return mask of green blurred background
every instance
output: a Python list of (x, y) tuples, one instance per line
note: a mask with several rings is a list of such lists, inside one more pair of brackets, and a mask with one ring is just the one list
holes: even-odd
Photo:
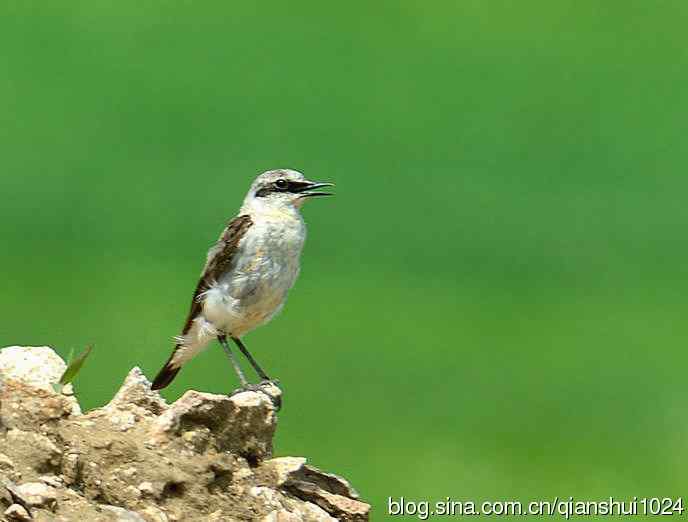
[[(273, 167), (292, 167), (312, 178), (337, 182), (337, 198), (310, 202), (304, 210), (309, 229), (302, 274), (283, 314), (246, 338), (248, 347), (287, 390), (275, 445), (278, 455), (307, 455), (313, 464), (343, 474), (374, 504), (374, 518), (383, 520), (387, 496), (415, 499), (538, 499), (555, 495), (580, 498), (680, 495), (688, 478), (688, 424), (686, 371), (687, 213), (688, 3), (681, 1), (500, 1), (290, 2), (6, 1), (0, 6), (0, 214), (2, 286), (0, 344), (52, 344), (63, 354), (92, 342), (97, 347), (76, 384), (84, 407), (106, 403), (131, 367), (139, 364), (151, 378), (164, 361), (181, 326), (207, 249), (237, 208), (255, 174)], [(172, 400), (190, 388), (222, 393), (237, 386), (231, 368), (217, 344), (187, 366), (164, 396)]]

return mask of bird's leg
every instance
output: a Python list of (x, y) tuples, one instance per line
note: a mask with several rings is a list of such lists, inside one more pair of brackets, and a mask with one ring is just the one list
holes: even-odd
[(236, 337), (231, 337), (234, 342), (247, 359), (261, 379), (268, 382), (274, 382), (262, 369), (248, 351), (241, 340)]
[[(277, 382), (270, 379), (253, 358), (243, 344), (238, 338), (231, 337), (244, 355), (246, 356), (250, 363), (263, 381), (259, 385), (248, 384), (229, 347), (225, 335), (218, 336), (218, 338), (233, 364), (241, 382), (242, 386), (241, 390), (237, 390), (230, 395), (246, 390), (261, 392), (269, 397), (278, 412), (281, 408), (282, 404), (281, 390), (277, 386)], [(274, 387), (271, 391), (270, 384)]]
[(225, 335), (218, 335), (218, 340), (229, 358), (239, 378), (241, 385), (244, 389), (248, 388), (249, 386), (244, 374), (234, 356), (229, 346)]

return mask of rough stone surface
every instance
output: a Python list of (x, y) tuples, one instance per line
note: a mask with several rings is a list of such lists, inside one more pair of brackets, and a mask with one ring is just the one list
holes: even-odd
[(74, 415), (80, 415), (81, 411), (76, 398), (71, 395), (71, 386), (65, 386), (63, 395), (56, 393), (51, 384), (58, 382), (67, 365), (50, 347), (23, 347), (13, 346), (0, 349), (0, 428), (14, 428), (45, 433), (51, 432), (59, 420)]
[(56, 489), (40, 482), (28, 482), (18, 486), (12, 491), (13, 495), (17, 497), (23, 506), (28, 507), (45, 507), (52, 508), (57, 500), (57, 493)]
[[(185, 394), (153, 422), (151, 444), (160, 444), (171, 437), (180, 437), (193, 447), (204, 446), (207, 433), (213, 434), (214, 446), (221, 451), (230, 451), (251, 460), (260, 460), (270, 456), (272, 452), (272, 439), (276, 426), (275, 409), (271, 399), (263, 393), (244, 392), (231, 396), (217, 395), (192, 391)], [(196, 440), (204, 441), (197, 444)]]
[(4, 348), (0, 351), (0, 372), (5, 380), (18, 380), (33, 388), (42, 389), (48, 391), (53, 391), (52, 384), (59, 380), (66, 367), (64, 361), (49, 347), (28, 347), (12, 346)]
[(101, 505), (100, 508), (103, 512), (110, 514), (115, 517), (116, 522), (146, 522), (144, 518), (140, 515), (134, 512), (115, 506), (105, 505)]
[(51, 472), (59, 469), (62, 455), (61, 451), (49, 437), (43, 434), (15, 429), (11, 429), (6, 432), (4, 441), (0, 441), (0, 445), (5, 451), (13, 453), (17, 462), (20, 463), (18, 471), (30, 473), (31, 469), (43, 473)]
[(30, 521), (31, 518), (27, 510), (22, 505), (18, 504), (13, 504), (4, 511), (4, 515), (8, 520), (13, 521)]
[(11, 347), (0, 350), (0, 511), (4, 520), (162, 522), (189, 521), (244, 521), (287, 522), (310, 521), (366, 521), (370, 510), (346, 480), (308, 465), (302, 457), (271, 457), (281, 391), (274, 386), (227, 396), (190, 391), (170, 406), (150, 387), (150, 383), (139, 368), (132, 369), (119, 390), (107, 406), (82, 414), (75, 396), (56, 393), (52, 386), (65, 370), (65, 363), (48, 347)]

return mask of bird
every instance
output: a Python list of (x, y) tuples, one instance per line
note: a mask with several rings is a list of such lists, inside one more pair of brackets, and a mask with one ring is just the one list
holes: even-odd
[(238, 377), (242, 390), (253, 389), (260, 385), (249, 384), (228, 343), (228, 338), (235, 344), (264, 383), (275, 383), (260, 366), (248, 351), (242, 339), (247, 333), (268, 322), (282, 310), (289, 292), (296, 280), (300, 270), (300, 258), (306, 236), (306, 226), (300, 210), (305, 201), (319, 197), (332, 196), (333, 192), (323, 192), (318, 189), (334, 186), (334, 183), (309, 181), (301, 172), (289, 169), (277, 169), (263, 172), (253, 182), (236, 216), (228, 222), (216, 243), (209, 249), (206, 262), (192, 297), (189, 313), (180, 335), (174, 338), (175, 344), (172, 353), (153, 381), (151, 388), (158, 391), (169, 385), (183, 366), (216, 339), (227, 355)]

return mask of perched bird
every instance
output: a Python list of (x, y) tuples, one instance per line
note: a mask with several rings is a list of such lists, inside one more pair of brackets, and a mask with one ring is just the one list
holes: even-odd
[(246, 333), (267, 322), (281, 310), (300, 270), (300, 256), (306, 235), (306, 227), (299, 209), (307, 199), (333, 194), (317, 190), (334, 184), (309, 181), (298, 171), (281, 169), (263, 172), (254, 181), (237, 216), (229, 222), (215, 245), (210, 248), (205, 265), (193, 296), (189, 313), (181, 334), (175, 338), (176, 345), (169, 359), (154, 379), (151, 389), (160, 389), (169, 385), (183, 365), (204, 349), (212, 340), (217, 339), (227, 354), (238, 376), (242, 389), (251, 388), (236, 360), (226, 338), (230, 338), (244, 355), (262, 380), (271, 381), (245, 347), (241, 339)]

